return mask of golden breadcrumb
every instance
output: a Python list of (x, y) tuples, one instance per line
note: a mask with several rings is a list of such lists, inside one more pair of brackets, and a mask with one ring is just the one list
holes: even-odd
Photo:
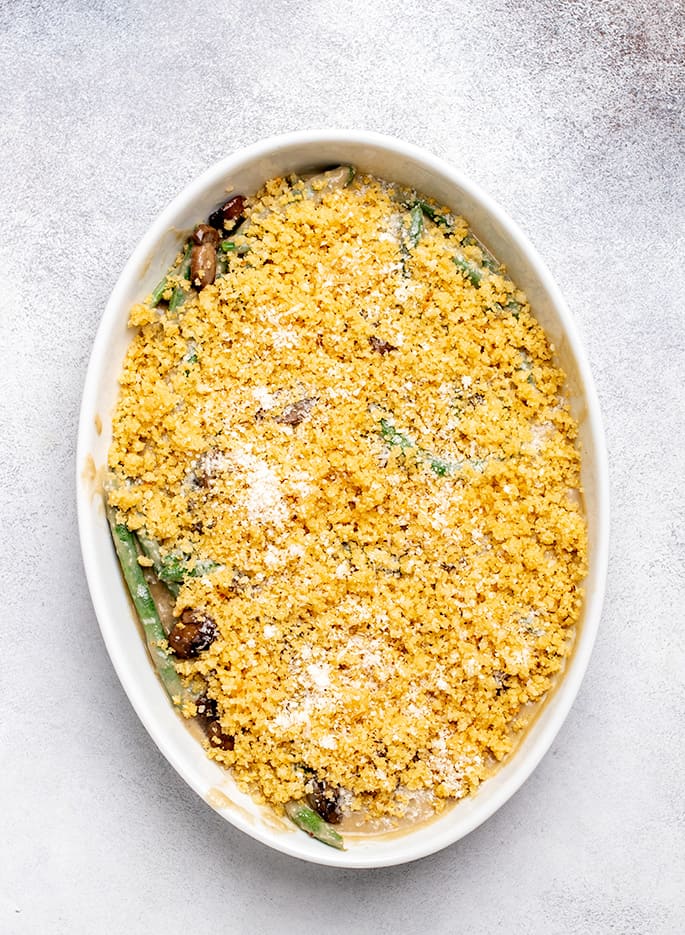
[(581, 582), (586, 572), (586, 529), (581, 507), (576, 425), (561, 395), (564, 374), (555, 366), (546, 336), (504, 270), (486, 271), (477, 286), (452, 257), (480, 265), (484, 256), (461, 218), (451, 218), (451, 229), (427, 219), (415, 247), (406, 239), (410, 215), (398, 188), (363, 175), (348, 186), (303, 197), (294, 180), (272, 179), (252, 201), (245, 255), (230, 254), (228, 273), (175, 311), (134, 306), (129, 322), (138, 329), (125, 359), (108, 463), (116, 481), (108, 496), (133, 530), (144, 527), (167, 555), (181, 556), (189, 568), (174, 609), (199, 608), (215, 620), (219, 636), (198, 658), (178, 663), (179, 671), (217, 702), (222, 731), (234, 738), (233, 749), (207, 748), (257, 799), (277, 806), (303, 795), (312, 774), (344, 790), (346, 808), (377, 816), (400, 816), (415, 791), (428, 796), (434, 809), (471, 793), (509, 751), (527, 719), (527, 705), (543, 698), (568, 653), (582, 602)]

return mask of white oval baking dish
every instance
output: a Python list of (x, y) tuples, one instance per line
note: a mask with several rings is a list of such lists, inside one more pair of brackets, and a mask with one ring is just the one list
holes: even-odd
[[(265, 140), (229, 155), (189, 184), (156, 218), (130, 257), (111, 295), (95, 339), (83, 393), (77, 453), (77, 493), (80, 536), (87, 579), (100, 627), (110, 656), (127, 695), (153, 740), (174, 768), (199, 795), (236, 827), (277, 850), (313, 862), (344, 867), (377, 867), (415, 860), (457, 841), (492, 815), (525, 781), (549, 747), (567, 715), (580, 686), (596, 636), (604, 594), (608, 545), (608, 476), (605, 446), (596, 392), (574, 322), (553, 279), (527, 238), (490, 197), (446, 162), (413, 145), (373, 133), (357, 131), (303, 131)], [(589, 528), (589, 573), (585, 583), (584, 607), (573, 652), (560, 681), (513, 755), (474, 795), (425, 825), (403, 834), (346, 837), (347, 851), (336, 851), (314, 841), (239, 791), (228, 773), (207, 757), (196, 735), (173, 710), (149, 660), (115, 558), (97, 481), (111, 440), (111, 417), (118, 390), (117, 380), (130, 336), (126, 323), (131, 305), (148, 294), (170, 265), (183, 234), (208, 215), (224, 197), (229, 183), (236, 192), (254, 193), (269, 177), (341, 163), (353, 163), (359, 170), (415, 188), (466, 217), (477, 236), (506, 265), (513, 280), (526, 292), (534, 312), (556, 349), (556, 359), (568, 376), (567, 393), (574, 416), (579, 420), (583, 488)]]

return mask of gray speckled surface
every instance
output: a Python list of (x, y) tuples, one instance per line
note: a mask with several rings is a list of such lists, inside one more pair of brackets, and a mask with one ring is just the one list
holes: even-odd
[[(1, 429), (3, 634), (0, 792), (3, 831), (0, 858), (0, 929), (6, 933), (179, 932), (371, 932), (675, 933), (685, 929), (683, 789), (685, 542), (682, 489), (685, 410), (683, 123), (685, 14), (675, 0), (419, 2), (246, 2), (217, 4), (6, 1), (0, 4), (0, 215), (3, 234)], [(134, 242), (169, 198), (194, 175), (231, 149), (275, 132), (322, 125), (378, 129), (427, 146), (482, 184), (518, 220), (540, 249), (565, 293), (586, 341), (605, 415), (611, 462), (613, 529), (608, 595), (598, 643), (578, 701), (548, 756), (519, 793), (486, 824), (455, 846), (413, 865), (369, 872), (338, 872), (280, 857), (231, 828), (182, 783), (145, 734), (117, 681), (100, 638), (82, 572), (76, 531), (73, 482), (76, 418), (89, 349), (109, 291)]]

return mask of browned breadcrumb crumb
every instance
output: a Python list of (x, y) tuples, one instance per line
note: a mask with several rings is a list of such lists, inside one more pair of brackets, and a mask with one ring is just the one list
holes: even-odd
[[(175, 609), (201, 608), (215, 619), (221, 636), (199, 658), (178, 663), (183, 676), (203, 683), (218, 705), (222, 732), (235, 738), (233, 750), (208, 749), (257, 799), (277, 805), (303, 796), (309, 770), (348, 792), (348, 806), (376, 815), (401, 815), (412, 790), (426, 790), (436, 808), (472, 792), (510, 750), (527, 717), (521, 707), (543, 698), (568, 653), (582, 602), (581, 582), (586, 571), (586, 529), (581, 510), (576, 425), (561, 395), (564, 374), (553, 365), (547, 338), (503, 270), (473, 287), (450, 259), (468, 227), (458, 217), (452, 237), (426, 219), (424, 234), (404, 261), (399, 247), (406, 212), (394, 186), (359, 176), (351, 186), (299, 201), (285, 179), (270, 180), (252, 202), (247, 255), (230, 257), (230, 272), (172, 314), (140, 304), (131, 310), (130, 325), (137, 328), (124, 367), (108, 464), (119, 482), (109, 496), (133, 529), (143, 526), (163, 547), (220, 565), (205, 575), (186, 578)], [(477, 263), (483, 258), (476, 244), (465, 245), (462, 252)], [(504, 308), (513, 296), (524, 305), (517, 318)], [(370, 338), (392, 345), (392, 353), (378, 354)], [(430, 466), (433, 457), (450, 466), (443, 477)], [(282, 414), (307, 399), (296, 419)]]

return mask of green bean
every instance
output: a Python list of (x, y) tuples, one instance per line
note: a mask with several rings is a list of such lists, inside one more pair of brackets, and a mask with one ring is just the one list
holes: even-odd
[[(185, 246), (183, 255), (177, 270), (175, 267), (160, 281), (151, 294), (150, 303), (150, 307), (155, 308), (164, 297), (164, 293), (171, 289), (170, 277), (177, 276), (181, 279), (189, 281), (192, 245), (190, 241)], [(183, 304), (187, 295), (181, 287), (177, 285), (173, 289), (171, 297), (169, 301), (169, 309), (172, 311), (179, 307)]]
[(157, 574), (160, 580), (168, 586), (173, 585), (181, 585), (187, 577), (200, 577), (217, 569), (219, 565), (211, 560), (197, 560), (192, 568), (188, 568), (188, 558), (174, 553), (170, 553), (160, 560), (159, 570)]
[(380, 435), (389, 446), (399, 446), (403, 454), (408, 450), (414, 450), (418, 459), (427, 464), (436, 476), (443, 477), (454, 475), (466, 464), (470, 464), (474, 469), (482, 473), (485, 469), (488, 460), (473, 458), (455, 462), (444, 459), (419, 446), (404, 433), (399, 431), (385, 418), (380, 419)]
[(479, 268), (476, 264), (469, 260), (461, 253), (457, 253), (451, 259), (457, 267), (471, 283), (474, 287), (479, 288), (481, 282), (483, 277), (483, 270)]
[(386, 442), (391, 445), (397, 445), (401, 447), (402, 451), (415, 447), (415, 443), (406, 435), (400, 432), (385, 418), (381, 418), (380, 422), (381, 430), (381, 435)]
[(481, 252), (482, 256), (482, 266), (491, 272), (499, 272), (501, 265), (493, 255), (475, 235), (469, 233), (462, 242), (464, 246), (471, 245), (477, 246)]
[(446, 216), (441, 213), (431, 205), (425, 201), (421, 200), (414, 201), (414, 207), (418, 207), (426, 217), (427, 217), (437, 225), (442, 227), (449, 232), (453, 229), (453, 222)]
[(198, 362), (198, 348), (196, 343), (192, 338), (187, 341), (186, 352), (181, 359), (182, 363), (194, 364)]
[(432, 471), (439, 477), (444, 477), (452, 473), (454, 473), (455, 467), (448, 462), (440, 458), (432, 457), (429, 462)]
[(161, 561), (158, 576), (165, 584), (182, 584), (187, 572), (183, 559), (176, 555), (172, 554), (167, 554)]
[(521, 348), (519, 351), (521, 362), (520, 366), (516, 369), (528, 374), (527, 378), (527, 382), (535, 386), (535, 379), (533, 373), (533, 360), (529, 352), (525, 348)]
[(507, 304), (504, 308), (511, 311), (511, 313), (516, 320), (520, 319), (519, 318), (522, 306), (517, 300), (511, 298)]
[[(235, 253), (240, 256), (245, 254), (251, 250), (248, 244), (236, 244), (234, 240), (225, 239), (220, 244), (220, 249), (225, 253)], [(240, 235), (244, 236), (244, 232), (243, 228), (247, 230), (245, 226), (248, 222), (244, 222), (244, 224), (234, 233), (233, 237)]]
[(335, 190), (335, 189), (348, 187), (354, 179), (357, 171), (353, 165), (342, 165), (313, 176), (306, 180), (305, 192), (310, 192), (309, 197), (312, 197), (312, 194)]
[(409, 249), (415, 248), (424, 230), (423, 213), (421, 206), (417, 204), (410, 210), (410, 221), (406, 239), (407, 245)]
[(227, 254), (218, 249), (216, 255), (215, 282), (227, 274), (229, 267)]
[(188, 242), (185, 249), (183, 257), (178, 270), (178, 277), (184, 280), (190, 281), (191, 258), (192, 248), (192, 243)]
[(303, 199), (310, 199), (316, 202), (320, 201), (324, 194), (339, 189), (348, 187), (356, 176), (356, 169), (350, 165), (343, 165), (333, 169), (314, 175), (307, 179), (303, 180), (304, 184), (302, 188), (293, 189), (293, 191), (300, 194)]
[(128, 590), (144, 631), (149, 653), (159, 676), (174, 705), (180, 707), (187, 703), (194, 701), (194, 696), (183, 684), (174, 664), (172, 656), (165, 646), (166, 637), (157, 608), (138, 560), (135, 536), (124, 523), (117, 522), (114, 509), (106, 503), (106, 511), (116, 552)]
[[(182, 280), (189, 282), (190, 278), (191, 257), (192, 245), (189, 243), (186, 247), (182, 260), (179, 266), (177, 276)], [(189, 294), (180, 284), (175, 286), (169, 302), (169, 311), (173, 312), (183, 305)]]
[(485, 250), (481, 244), (481, 250), (483, 254), (482, 265), (491, 272), (495, 273), (499, 272), (500, 265), (489, 251)]
[(172, 312), (176, 311), (179, 307), (183, 305), (187, 296), (186, 292), (180, 286), (176, 286), (173, 290), (169, 303), (169, 311)]
[(312, 837), (327, 845), (340, 850), (345, 850), (343, 837), (312, 809), (303, 803), (291, 801), (285, 804), (285, 810), (288, 816), (295, 825)]
[(164, 294), (168, 289), (169, 285), (166, 275), (157, 285), (151, 294), (150, 307), (155, 308), (159, 303), (161, 301)]
[(164, 580), (161, 574), (163, 566), (163, 561), (158, 543), (148, 535), (144, 528), (136, 532), (135, 536), (143, 554), (153, 562), (153, 569), (158, 579), (163, 582), (174, 597), (177, 597), (180, 591), (180, 586), (178, 582)]
[(418, 457), (427, 462), (432, 471), (438, 476), (443, 477), (455, 472), (459, 467), (431, 454), (431, 453), (420, 447), (404, 433), (399, 431), (386, 419), (382, 418), (380, 422), (382, 438), (390, 445), (400, 447), (403, 454), (408, 450), (414, 449)]
[(410, 251), (416, 247), (424, 229), (423, 213), (419, 203), (412, 205), (409, 214), (409, 219), (408, 224), (403, 226), (400, 241), (400, 258), (402, 273), (404, 277), (409, 277), (410, 273), (407, 264), (410, 258)]
[(453, 262), (463, 272), (465, 276), (477, 289), (486, 273), (499, 273), (502, 267), (493, 255), (473, 234), (469, 233), (462, 242), (462, 246), (477, 246), (482, 256), (481, 264), (469, 259), (460, 251), (453, 257)]
[(501, 313), (509, 312), (518, 321), (522, 307), (520, 303), (512, 297), (511, 297), (505, 306), (498, 302), (496, 302), (489, 308), (496, 310)]

